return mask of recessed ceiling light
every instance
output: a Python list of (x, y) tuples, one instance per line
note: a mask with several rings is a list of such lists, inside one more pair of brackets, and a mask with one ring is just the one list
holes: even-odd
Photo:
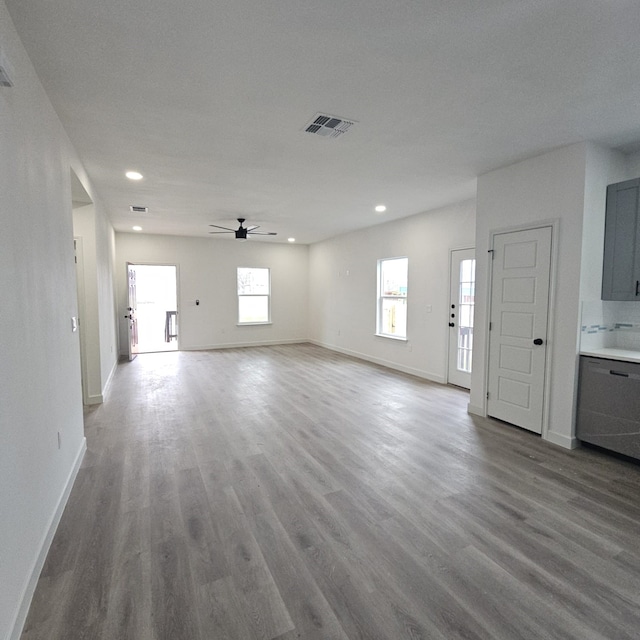
[(143, 176), (142, 174), (136, 171), (127, 171), (125, 175), (126, 175), (126, 177), (132, 180), (140, 180), (144, 177)]
[(291, 243), (295, 242), (295, 238), (291, 237), (289, 239), (288, 237), (288, 242), (292, 242)]
[(142, 231), (142, 227), (138, 226), (134, 226), (131, 228), (135, 231)]
[(386, 210), (386, 206), (381, 204), (375, 207), (375, 211), (379, 213), (385, 212)]

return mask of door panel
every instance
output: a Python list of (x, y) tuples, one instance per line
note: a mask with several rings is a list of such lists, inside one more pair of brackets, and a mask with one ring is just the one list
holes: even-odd
[(489, 358), (488, 415), (541, 434), (544, 402), (544, 386), (551, 249), (551, 227), (495, 235), (493, 247), (491, 313)]
[(451, 269), (449, 321), (449, 353), (448, 382), (464, 388), (470, 389), (472, 361), (475, 287), (475, 249), (462, 249), (451, 251)]

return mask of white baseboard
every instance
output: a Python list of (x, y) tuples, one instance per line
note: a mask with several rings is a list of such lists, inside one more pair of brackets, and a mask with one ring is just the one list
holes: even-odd
[(118, 366), (118, 358), (113, 362), (112, 367), (107, 380), (103, 387), (102, 392), (102, 400), (106, 399), (111, 384)]
[(376, 364), (430, 381), (442, 384), (446, 384), (446, 380), (444, 376), (407, 366), (394, 362), (372, 356), (366, 354), (313, 340), (307, 340), (311, 343), (321, 347)]
[(83, 438), (82, 443), (55, 509), (40, 544), (40, 548), (27, 581), (22, 591), (19, 606), (14, 617), (13, 629), (8, 640), (20, 640), (26, 619), (37, 584), (54, 536), (56, 531), (87, 448), (86, 443), (86, 438)]
[(577, 438), (568, 436), (549, 430), (543, 438), (543, 439), (566, 449), (574, 449), (578, 447), (578, 442)]
[(102, 394), (98, 394), (94, 395), (90, 395), (87, 400), (86, 404), (89, 405), (101, 404), (104, 400)]
[(483, 417), (487, 417), (486, 411), (485, 411), (484, 407), (475, 405), (472, 405), (470, 402), (467, 407), (467, 412), (470, 414), (477, 415)]
[(247, 342), (227, 343), (221, 343), (208, 345), (190, 346), (185, 347), (181, 346), (180, 351), (196, 351), (215, 350), (233, 348), (253, 347), (264, 346), (273, 346), (289, 344), (303, 344), (310, 341), (306, 339), (301, 338), (299, 339), (277, 340), (267, 341)]

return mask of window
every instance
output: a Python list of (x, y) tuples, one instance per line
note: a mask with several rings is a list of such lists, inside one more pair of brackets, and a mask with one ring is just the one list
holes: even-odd
[(238, 324), (258, 324), (270, 322), (270, 270), (266, 268), (237, 268), (238, 310)]
[(407, 293), (408, 271), (408, 258), (395, 258), (378, 260), (378, 304), (377, 335), (405, 339), (407, 335)]

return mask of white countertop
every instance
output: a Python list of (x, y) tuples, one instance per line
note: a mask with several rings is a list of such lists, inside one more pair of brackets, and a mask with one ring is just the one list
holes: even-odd
[(603, 349), (581, 350), (580, 355), (590, 356), (594, 357), (610, 359), (614, 360), (640, 363), (640, 351), (636, 351), (616, 348), (601, 348)]

